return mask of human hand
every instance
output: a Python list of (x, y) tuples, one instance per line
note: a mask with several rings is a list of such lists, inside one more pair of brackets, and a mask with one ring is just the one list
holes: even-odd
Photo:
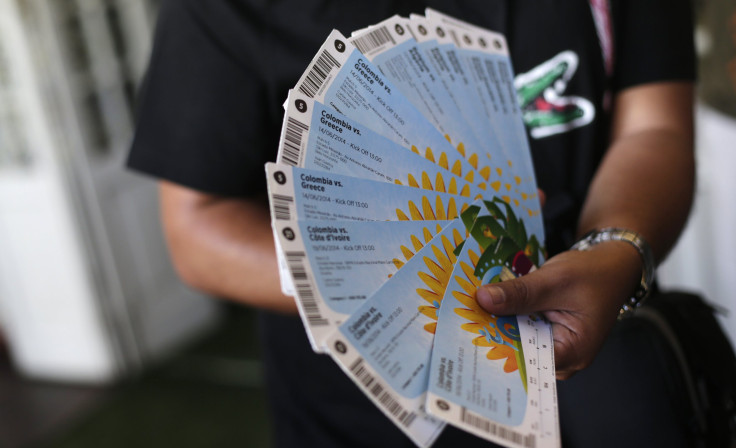
[(566, 379), (592, 362), (617, 318), (619, 308), (632, 293), (641, 279), (641, 260), (635, 248), (625, 242), (613, 241), (599, 244), (587, 251), (566, 251), (548, 260), (542, 267), (522, 277), (503, 282), (481, 286), (475, 294), (479, 305), (487, 311), (496, 315), (508, 315), (538, 313), (544, 315), (552, 325), (557, 379)]

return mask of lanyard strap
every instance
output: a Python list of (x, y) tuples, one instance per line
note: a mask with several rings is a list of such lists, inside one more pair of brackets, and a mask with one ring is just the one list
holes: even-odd
[(605, 69), (606, 73), (609, 78), (613, 75), (614, 63), (614, 43), (611, 19), (611, 13), (609, 0), (589, 0), (599, 40), (601, 46)]

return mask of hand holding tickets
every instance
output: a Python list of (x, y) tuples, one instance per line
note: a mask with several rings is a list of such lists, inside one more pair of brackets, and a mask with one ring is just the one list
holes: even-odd
[(314, 351), (328, 353), (365, 394), (420, 447), (430, 446), (447, 423), (508, 447), (560, 447), (552, 338), (549, 324), (537, 316), (494, 316), (477, 305), (475, 291), (480, 286), (525, 275), (544, 262), (544, 231), (530, 153), (517, 101), (511, 64), (503, 36), (427, 9), (426, 16), (394, 17), (346, 37), (337, 31), (331, 33), (287, 98), (277, 164), (266, 164), (271, 210), (284, 291), (294, 296)]

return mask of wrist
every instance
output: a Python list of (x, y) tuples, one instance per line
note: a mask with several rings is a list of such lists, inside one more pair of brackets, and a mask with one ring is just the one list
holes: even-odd
[[(616, 264), (627, 272), (634, 273), (634, 278), (638, 277), (630, 297), (623, 303), (618, 316), (623, 317), (629, 314), (646, 299), (653, 282), (655, 266), (651, 249), (642, 236), (630, 230), (618, 228), (605, 228), (590, 231), (572, 246), (572, 250), (590, 251), (591, 250), (609, 252), (605, 254), (601, 253), (601, 256), (613, 256), (620, 257), (621, 264)], [(628, 275), (622, 278), (633, 278)]]

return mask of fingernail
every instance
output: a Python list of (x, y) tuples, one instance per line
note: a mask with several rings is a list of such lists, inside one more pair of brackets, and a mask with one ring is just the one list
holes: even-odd
[(499, 305), (503, 304), (506, 300), (505, 293), (501, 288), (495, 287), (482, 287), (477, 290), (476, 297), (480, 302), (484, 302), (487, 304)]

